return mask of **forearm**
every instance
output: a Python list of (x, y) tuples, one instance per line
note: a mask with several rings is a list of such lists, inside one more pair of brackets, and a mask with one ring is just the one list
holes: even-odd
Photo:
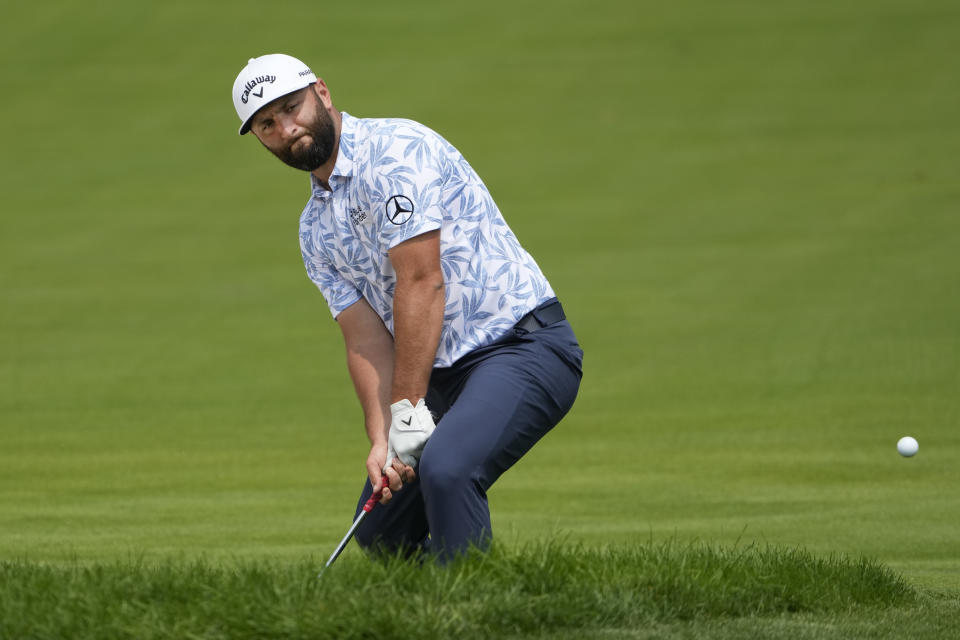
[(364, 414), (366, 433), (372, 445), (386, 444), (390, 425), (389, 403), (394, 363), (393, 342), (386, 341), (375, 344), (358, 345), (348, 349), (347, 354), (348, 369), (359, 401)]
[(394, 294), (394, 330), (395, 358), (392, 379), (391, 403), (406, 399), (414, 404), (426, 394), (440, 338), (445, 304), (445, 291), (441, 273), (431, 273), (420, 277), (398, 280)]
[(365, 300), (361, 300), (344, 311), (337, 318), (344, 336), (348, 370), (364, 415), (367, 434), (372, 444), (385, 444), (390, 423), (389, 405), (394, 362), (394, 345), (392, 337), (380, 318)]

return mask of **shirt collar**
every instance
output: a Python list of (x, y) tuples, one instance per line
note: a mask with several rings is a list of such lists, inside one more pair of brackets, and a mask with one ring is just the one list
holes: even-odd
[[(345, 112), (341, 112), (341, 128), (336, 161), (331, 176), (331, 188), (333, 188), (332, 179), (336, 177), (352, 177), (354, 168), (354, 136), (357, 125), (357, 119)], [(314, 196), (328, 193), (311, 173), (310, 179)]]

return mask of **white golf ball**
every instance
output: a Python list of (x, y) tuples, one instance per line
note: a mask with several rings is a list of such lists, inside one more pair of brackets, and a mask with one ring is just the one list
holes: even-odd
[(917, 453), (919, 446), (917, 441), (914, 437), (906, 436), (900, 439), (897, 444), (897, 449), (900, 454), (905, 457), (911, 457)]

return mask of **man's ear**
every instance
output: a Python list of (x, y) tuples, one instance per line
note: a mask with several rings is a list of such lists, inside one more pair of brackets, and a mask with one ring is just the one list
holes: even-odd
[(319, 77), (311, 87), (315, 94), (321, 101), (325, 108), (329, 109), (332, 105), (332, 99), (329, 90), (324, 81)]

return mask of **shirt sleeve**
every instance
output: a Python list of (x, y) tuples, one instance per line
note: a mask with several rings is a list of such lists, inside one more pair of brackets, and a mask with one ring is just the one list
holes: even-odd
[(314, 244), (310, 239), (310, 233), (301, 232), (300, 237), (301, 251), (308, 277), (317, 286), (324, 298), (334, 319), (343, 311), (355, 303), (362, 297), (361, 293), (352, 283), (348, 282)]
[(444, 216), (442, 196), (446, 173), (445, 160), (437, 141), (429, 132), (411, 126), (398, 128), (392, 135), (379, 137), (374, 144), (369, 170), (370, 202), (378, 224), (380, 244), (388, 250), (410, 238), (441, 228)]

